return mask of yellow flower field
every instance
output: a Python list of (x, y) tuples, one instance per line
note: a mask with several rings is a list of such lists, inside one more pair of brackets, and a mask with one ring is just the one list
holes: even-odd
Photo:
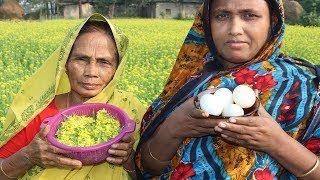
[[(111, 21), (126, 33), (130, 41), (126, 73), (121, 80), (120, 88), (134, 92), (144, 104), (146, 107), (160, 93), (172, 67), (180, 47), (193, 21), (171, 20), (141, 19), (115, 19)], [(0, 133), (6, 111), (13, 99), (14, 95), (19, 89), (22, 82), (31, 75), (58, 46), (70, 28), (81, 22), (78, 20), (52, 20), (50, 21), (0, 21), (0, 88)], [(293, 56), (306, 58), (312, 62), (320, 64), (320, 28), (312, 27), (288, 26), (283, 51), (288, 54)]]

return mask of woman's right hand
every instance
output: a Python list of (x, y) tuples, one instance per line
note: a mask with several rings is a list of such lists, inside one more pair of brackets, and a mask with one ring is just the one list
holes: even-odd
[(223, 119), (214, 119), (210, 118), (208, 113), (202, 110), (195, 107), (194, 102), (194, 96), (186, 101), (173, 111), (166, 121), (164, 122), (168, 128), (169, 133), (175, 138), (181, 139), (187, 138), (200, 137), (208, 135), (212, 135), (216, 133), (214, 129), (221, 121), (227, 121)]
[(82, 165), (81, 161), (76, 160), (65, 157), (66, 151), (63, 150), (53, 146), (49, 144), (46, 140), (46, 136), (50, 130), (50, 126), (47, 125), (46, 127), (41, 129), (40, 131), (31, 142), (28, 146), (24, 147), (22, 151), (33, 165), (37, 165), (46, 168), (53, 167), (64, 168), (77, 169), (82, 167)]

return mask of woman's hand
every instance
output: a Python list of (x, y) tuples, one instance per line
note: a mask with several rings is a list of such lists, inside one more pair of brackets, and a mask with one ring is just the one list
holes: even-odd
[(50, 167), (67, 168), (73, 169), (82, 167), (82, 163), (80, 161), (68, 158), (62, 155), (67, 153), (63, 150), (53, 146), (48, 143), (45, 138), (48, 133), (50, 129), (51, 128), (47, 125), (46, 127), (40, 130), (40, 131), (31, 142), (29, 145), (25, 147), (22, 151), (33, 165), (37, 165), (46, 168)]
[(220, 123), (226, 121), (222, 119), (215, 119), (209, 118), (209, 114), (202, 110), (195, 107), (194, 102), (194, 97), (189, 99), (177, 108), (172, 113), (164, 123), (167, 128), (169, 133), (175, 138), (182, 139), (187, 138), (198, 137), (215, 134), (214, 127)]
[(222, 122), (214, 129), (218, 132), (221, 133), (221, 137), (231, 142), (244, 147), (255, 150), (264, 152), (269, 153), (279, 146), (279, 142), (283, 141), (284, 139), (289, 137), (283, 130), (277, 122), (272, 119), (272, 118), (260, 103), (258, 111), (258, 116), (240, 117), (230, 118), (228, 122)]
[(106, 158), (107, 162), (117, 165), (122, 165), (129, 160), (132, 160), (128, 157), (130, 157), (133, 151), (133, 145), (135, 141), (132, 135), (131, 134), (123, 137), (120, 142), (112, 145), (108, 152), (110, 155), (107, 159)]

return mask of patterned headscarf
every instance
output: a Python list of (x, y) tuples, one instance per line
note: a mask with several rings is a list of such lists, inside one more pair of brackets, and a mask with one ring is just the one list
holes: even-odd
[[(315, 76), (311, 70), (300, 62), (286, 56), (280, 51), (285, 29), (283, 4), (281, 0), (267, 0), (271, 13), (271, 22), (272, 28), (270, 37), (253, 59), (236, 68), (226, 69), (220, 69), (217, 58), (218, 54), (211, 36), (210, 17), (210, 0), (206, 0), (196, 16), (194, 23), (189, 32), (182, 46), (172, 71), (162, 93), (152, 104), (144, 116), (141, 132), (140, 145), (147, 141), (153, 134), (159, 125), (182, 103), (189, 98), (196, 95), (210, 86), (221, 87), (226, 87), (232, 89), (241, 84), (246, 84), (260, 91), (259, 97), (262, 104), (272, 117), (280, 124), (282, 128), (294, 138), (298, 138), (304, 130), (306, 122), (309, 120), (314, 106), (317, 102), (318, 96), (316, 95), (317, 89), (314, 82)], [(194, 173), (195, 177), (202, 178), (204, 172), (210, 177), (218, 179), (233, 178), (240, 179), (251, 176), (258, 170), (263, 170), (267, 168), (269, 173), (275, 175), (281, 172), (281, 166), (266, 154), (259, 154), (252, 150), (232, 145), (225, 142), (219, 138), (208, 136), (208, 137), (189, 139), (181, 146), (180, 151), (174, 159), (172, 165), (169, 169), (166, 175), (173, 177), (181, 165), (190, 164), (194, 169)], [(190, 94), (179, 96), (190, 88), (188, 84), (201, 76), (208, 71), (213, 73), (209, 78), (202, 79), (198, 86), (194, 86)], [(138, 166), (142, 169), (140, 158), (140, 153), (138, 148), (137, 159)], [(200, 162), (209, 165), (202, 169), (197, 167)], [(202, 150), (195, 150), (199, 144), (203, 145)], [(206, 67), (210, 63), (214, 65)]]
[[(148, 123), (160, 113), (162, 108), (168, 103), (172, 96), (174, 96), (188, 80), (198, 75), (203, 68), (206, 62), (205, 57), (210, 53), (210, 58), (214, 60), (216, 55), (217, 57), (216, 49), (211, 36), (210, 17), (210, 1), (206, 0), (196, 16), (195, 20), (182, 46), (174, 66), (169, 77), (168, 81), (165, 86), (163, 91), (153, 105), (149, 109), (144, 118), (145, 126), (148, 126)], [(236, 71), (256, 62), (268, 61), (270, 59), (274, 59), (279, 56), (285, 28), (284, 21), (284, 11), (282, 1), (269, 1), (272, 11), (273, 18), (272, 16), (273, 23), (272, 34), (270, 39), (253, 59), (235, 69), (223, 70), (218, 74), (226, 74), (229, 72)], [(218, 62), (216, 65), (219, 66)]]

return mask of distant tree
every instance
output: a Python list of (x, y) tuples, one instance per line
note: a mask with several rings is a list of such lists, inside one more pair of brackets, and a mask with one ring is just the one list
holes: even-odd
[(115, 5), (118, 4), (123, 4), (124, 6), (124, 11), (122, 12), (121, 13), (122, 16), (128, 16), (132, 15), (132, 8), (135, 7), (140, 7), (141, 5), (142, 4), (151, 0), (94, 0), (94, 7), (97, 12), (108, 15), (109, 17), (113, 17), (115, 13)]
[(303, 7), (306, 12), (308, 13), (312, 12), (315, 13), (315, 12), (320, 15), (320, 0), (297, 0)]
[(94, 3), (94, 7), (96, 12), (107, 15), (110, 17), (113, 17), (114, 13), (115, 5), (116, 2), (117, 4), (117, 0), (95, 0)]
[[(57, 13), (55, 8), (57, 3), (57, 0), (20, 0), (20, 4), (21, 4), (26, 7), (29, 7), (31, 9), (40, 11), (40, 16), (44, 15), (43, 14), (43, 12), (47, 18), (51, 18), (51, 16)], [(44, 12), (43, 11), (44, 9)]]
[(309, 25), (316, 26), (320, 26), (320, 0), (298, 0), (299, 3), (303, 6), (304, 10), (305, 11), (303, 15), (300, 23), (303, 25), (307, 26)]

